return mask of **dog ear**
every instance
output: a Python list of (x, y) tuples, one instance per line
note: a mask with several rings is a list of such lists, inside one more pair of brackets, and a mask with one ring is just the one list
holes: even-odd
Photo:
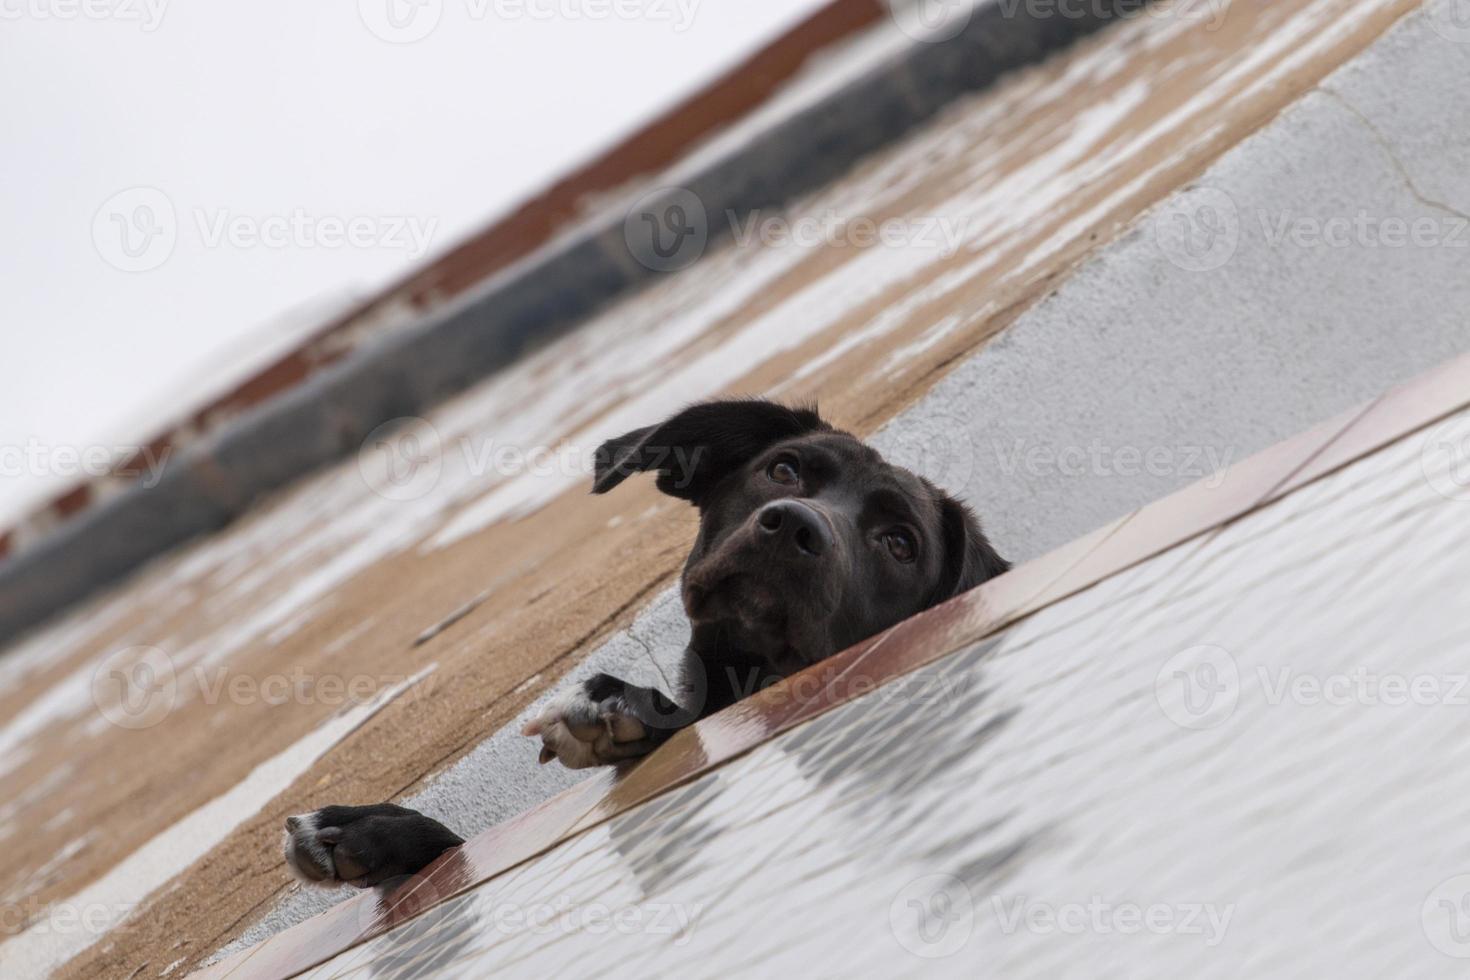
[(666, 494), (699, 504), (705, 493), (730, 472), (749, 462), (771, 444), (810, 432), (831, 429), (819, 416), (815, 407), (789, 407), (758, 399), (718, 400), (691, 406), (659, 424), (636, 430), (605, 442), (596, 453), (593, 493), (606, 493), (637, 472), (657, 472), (657, 487)]
[(940, 581), (930, 604), (934, 605), (970, 590), (990, 579), (998, 576), (1009, 570), (1011, 564), (999, 555), (983, 532), (978, 521), (967, 506), (942, 492), (939, 496), (941, 512), (942, 531), (945, 553)]

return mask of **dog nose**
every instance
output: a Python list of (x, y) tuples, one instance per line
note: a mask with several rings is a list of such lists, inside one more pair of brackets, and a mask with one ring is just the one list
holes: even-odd
[(774, 501), (761, 508), (757, 515), (757, 524), (760, 530), (773, 538), (792, 545), (807, 556), (820, 557), (831, 551), (833, 543), (830, 528), (825, 520), (811, 507), (797, 500), (787, 500)]
[(288, 816), (285, 820), (285, 826), (287, 831), (293, 833), (298, 830), (301, 823), (300, 817), (296, 816)]

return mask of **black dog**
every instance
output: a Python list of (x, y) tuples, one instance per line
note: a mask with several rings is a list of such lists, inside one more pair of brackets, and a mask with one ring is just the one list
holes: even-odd
[[(525, 728), (525, 734), (542, 738), (541, 763), (557, 759), (570, 768), (610, 765), (649, 753), (679, 729), (761, 688), (1006, 571), (1007, 567), (966, 507), (905, 469), (886, 463), (876, 451), (824, 422), (814, 410), (749, 400), (698, 404), (661, 423), (611, 440), (598, 450), (593, 492), (604, 493), (638, 472), (656, 472), (660, 491), (691, 502), (700, 510), (700, 530), (683, 572), (682, 599), (692, 626), (679, 690), (668, 694), (600, 674), (587, 680)], [(287, 820), (286, 859), (301, 879), (314, 883), (371, 886), (418, 870), (462, 840), (438, 822), (405, 808), (384, 804), (365, 807), (333, 806)]]

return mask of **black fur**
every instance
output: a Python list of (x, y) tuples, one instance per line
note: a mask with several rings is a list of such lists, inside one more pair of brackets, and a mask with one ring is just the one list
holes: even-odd
[[(970, 510), (920, 477), (886, 462), (874, 450), (822, 420), (814, 407), (787, 407), (760, 400), (728, 400), (695, 405), (662, 422), (607, 441), (596, 454), (593, 492), (606, 493), (635, 473), (654, 472), (659, 490), (698, 506), (701, 527), (683, 571), (682, 596), (692, 627), (676, 692), (639, 687), (607, 674), (595, 675), (526, 728), (542, 740), (542, 762), (558, 759), (572, 768), (612, 764), (649, 753), (674, 732), (774, 682), (1006, 571), (1009, 566), (990, 544)], [(419, 868), (460, 840), (439, 823), (401, 807), (327, 808), (314, 814), (316, 828), (337, 827), (338, 862), (355, 884), (373, 884)], [(310, 878), (309, 847), (288, 839), (288, 859)]]
[(348, 884), (361, 888), (387, 884), (423, 869), (447, 849), (459, 846), (463, 840), (441, 824), (413, 810), (387, 803), (365, 806), (329, 806), (302, 817), (287, 817), (286, 858), (298, 875), (306, 882), (329, 885)]

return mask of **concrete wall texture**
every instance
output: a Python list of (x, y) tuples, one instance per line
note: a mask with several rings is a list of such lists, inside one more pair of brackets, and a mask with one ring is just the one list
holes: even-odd
[[(1127, 236), (1099, 252), (1051, 296), (949, 376), (877, 437), (878, 446), (908, 444), (964, 426), (965, 477), (952, 487), (969, 497), (1013, 560), (1031, 558), (1208, 474), (1212, 460), (1235, 461), (1364, 401), (1470, 347), (1470, 107), (1455, 94), (1470, 85), (1470, 27), (1461, 41), (1450, 28), (1454, 0), (1434, 0), (1226, 156), (1190, 187), (1146, 215)], [(1079, 472), (1025, 461), (1032, 447), (1087, 450)], [(1163, 466), (1134, 473), (1129, 455), (1162, 447)], [(1004, 413), (975, 414), (976, 405), (1005, 406)]]
[[(1053, 293), (876, 434), (872, 442), (969, 499), (1008, 558), (1025, 561), (1364, 401), (1470, 347), (1470, 104), (1470, 23), (1457, 21), (1458, 0), (1432, 0), (1223, 158), (1198, 180), (1142, 217), (1126, 235), (1098, 251)], [(519, 725), (544, 705), (544, 698), (404, 801), (472, 835), (580, 780), (561, 767), (536, 767), (525, 752)], [(633, 623), (594, 652), (573, 676), (604, 670), (646, 676), (649, 652), (678, 651), (686, 632), (676, 593), (666, 589)], [(303, 892), (287, 899), (228, 949), (255, 942), (336, 899)]]

